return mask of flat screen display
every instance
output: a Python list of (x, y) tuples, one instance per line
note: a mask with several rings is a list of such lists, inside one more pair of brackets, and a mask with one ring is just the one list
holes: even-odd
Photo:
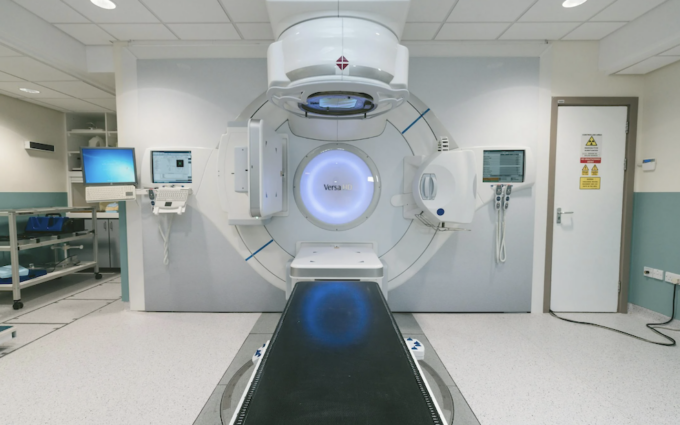
[(83, 177), (85, 185), (136, 185), (135, 148), (93, 148), (83, 147), (81, 150), (83, 170)]
[(488, 183), (520, 183), (524, 182), (525, 166), (525, 150), (485, 150), (483, 160), (483, 182)]
[(191, 151), (151, 151), (152, 171), (152, 182), (156, 184), (169, 184), (192, 183), (192, 156)]

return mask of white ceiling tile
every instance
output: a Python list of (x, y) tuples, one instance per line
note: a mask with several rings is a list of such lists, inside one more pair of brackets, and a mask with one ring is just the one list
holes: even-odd
[(232, 24), (224, 24), (208, 23), (206, 24), (167, 24), (170, 29), (182, 40), (240, 40), (240, 37), (236, 30)]
[(439, 29), (441, 24), (437, 23), (406, 23), (404, 29), (402, 40), (408, 40), (412, 41), (423, 40), (432, 40)]
[(449, 18), (447, 22), (513, 22), (523, 14), (536, 0), (459, 0)]
[(269, 23), (241, 23), (236, 25), (245, 40), (273, 40), (274, 38), (272, 28)]
[(499, 38), (502, 40), (559, 40), (579, 25), (579, 23), (515, 23)]
[(18, 99), (23, 99), (23, 95), (22, 97), (21, 94), (19, 94), (12, 92), (7, 91), (0, 89), (0, 95), (2, 95)]
[(137, 0), (115, 0), (116, 8), (109, 10), (96, 6), (88, 0), (62, 0), (95, 23), (156, 23), (158, 21), (150, 11), (142, 4)]
[(91, 24), (56, 24), (55, 26), (82, 43), (86, 45), (110, 45), (112, 41), (116, 41), (116, 38), (101, 29), (98, 25), (89, 23)]
[(112, 110), (116, 111), (116, 100), (115, 98), (113, 99), (87, 99), (87, 102), (92, 103), (101, 107)]
[(563, 0), (538, 0), (518, 21), (523, 22), (583, 22), (588, 20), (613, 2), (615, 0), (589, 0), (585, 3), (576, 7), (566, 8), (562, 6)]
[(511, 24), (507, 23), (446, 23), (437, 35), (436, 40), (494, 40), (500, 36)]
[(22, 54), (17, 52), (2, 45), (0, 45), (0, 57), (20, 56), (22, 56)]
[(624, 70), (617, 73), (618, 74), (646, 74), (653, 71), (678, 61), (680, 61), (680, 57), (674, 56), (656, 56), (645, 60)]
[(0, 82), (6, 82), (23, 81), (22, 79), (6, 73), (0, 72)]
[(72, 99), (41, 99), (40, 102), (60, 108), (75, 112), (113, 112), (106, 108), (101, 107), (79, 99)]
[(563, 40), (600, 40), (610, 34), (627, 24), (626, 22), (600, 22), (596, 23), (592, 22), (586, 22), (564, 37)]
[(29, 81), (70, 81), (77, 79), (31, 58), (25, 57), (0, 57), (0, 71), (4, 72)]
[(220, 0), (233, 22), (269, 22), (269, 17), (266, 6), (265, 0)]
[(457, 0), (412, 0), (407, 18), (407, 22), (443, 22), (448, 16), (453, 6)]
[(645, 13), (665, 2), (667, 0), (618, 0), (591, 19), (593, 21), (631, 21), (636, 19)]
[(38, 100), (29, 98), (20, 98), (20, 100), (33, 104), (54, 110), (56, 110), (62, 112), (71, 112), (69, 110), (51, 105), (48, 104)]
[(680, 56), (680, 46), (679, 46), (672, 49), (666, 51), (660, 54), (662, 56)]
[[(59, 99), (67, 99), (71, 97), (62, 93), (52, 90), (31, 82), (0, 82), (0, 89), (10, 92), (17, 93), (22, 97), (40, 99), (50, 98)], [(40, 91), (40, 93), (35, 94), (31, 94), (20, 91), (20, 88), (26, 88)]]
[(143, 3), (162, 21), (168, 23), (212, 23), (229, 22), (228, 18), (218, 0), (143, 0)]
[(111, 34), (120, 40), (175, 40), (177, 39), (165, 25), (161, 24), (102, 24), (101, 27), (107, 32)]
[(94, 99), (99, 98), (114, 98), (115, 96), (81, 81), (69, 81), (67, 82), (36, 82), (37, 84), (77, 98), (85, 99), (92, 98)]
[(15, 0), (13, 1), (46, 21), (52, 23), (88, 23), (89, 20), (69, 6), (64, 3), (60, 0)]

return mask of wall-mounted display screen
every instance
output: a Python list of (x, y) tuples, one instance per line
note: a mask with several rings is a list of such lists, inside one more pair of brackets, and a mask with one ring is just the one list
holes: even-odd
[(86, 185), (136, 185), (136, 179), (135, 156), (134, 148), (95, 148), (83, 147), (81, 150), (83, 169), (83, 180)]
[(525, 174), (525, 150), (485, 150), (483, 158), (483, 182), (488, 183), (520, 183), (524, 182)]
[(151, 151), (152, 171), (152, 182), (156, 184), (169, 184), (192, 183), (192, 155), (191, 151)]

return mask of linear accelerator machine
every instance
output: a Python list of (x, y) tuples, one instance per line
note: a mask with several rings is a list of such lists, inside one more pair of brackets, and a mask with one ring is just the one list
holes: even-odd
[[(442, 415), (417, 362), (424, 348), (417, 342), (403, 340), (386, 303), (389, 290), (404, 283), (428, 262), (455, 230), (468, 230), (476, 210), (490, 203), (497, 212), (497, 261), (505, 261), (504, 238), (505, 215), (512, 193), (532, 186), (534, 179), (533, 155), (529, 149), (487, 146), (461, 150), (431, 110), (408, 90), (408, 49), (398, 43), (410, 4), (409, 0), (357, 1), (311, 1), (267, 0), (267, 6), (276, 40), (268, 49), (268, 91), (249, 105), (229, 127), (219, 143), (217, 168), (220, 205), (236, 231), (226, 235), (232, 245), (263, 278), (286, 292), (287, 304), (272, 340), (256, 353), (257, 367), (230, 423), (240, 425), (281, 424), (444, 424)], [(143, 176), (152, 176), (154, 152), (189, 154), (195, 166), (204, 168), (213, 150), (201, 148), (157, 148), (145, 152)], [(210, 178), (196, 172), (184, 191), (200, 187), (200, 179)], [(174, 212), (161, 204), (159, 212)], [(159, 186), (155, 180), (144, 185)]]

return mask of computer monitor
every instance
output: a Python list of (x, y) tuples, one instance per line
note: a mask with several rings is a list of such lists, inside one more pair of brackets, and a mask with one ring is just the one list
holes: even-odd
[(483, 183), (522, 183), (525, 179), (525, 150), (484, 150), (483, 159)]
[(151, 151), (151, 165), (152, 183), (157, 184), (192, 184), (192, 151)]
[(117, 185), (137, 185), (137, 178), (134, 148), (99, 148), (81, 147), (81, 154), (83, 169), (83, 180), (86, 185), (94, 186), (97, 185), (102, 186), (106, 185), (110, 186)]

